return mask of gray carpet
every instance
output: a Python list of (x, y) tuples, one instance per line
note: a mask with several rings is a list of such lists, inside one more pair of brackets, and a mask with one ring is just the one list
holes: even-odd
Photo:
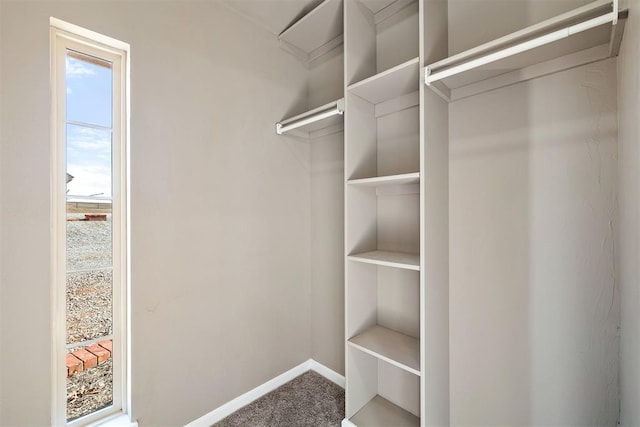
[(215, 425), (215, 427), (325, 427), (334, 426), (339, 427), (344, 416), (344, 401), (345, 393), (343, 389), (313, 371), (309, 371), (235, 412)]

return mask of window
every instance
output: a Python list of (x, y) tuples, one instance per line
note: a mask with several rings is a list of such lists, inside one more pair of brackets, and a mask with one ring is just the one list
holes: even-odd
[(128, 247), (127, 154), (127, 77), (128, 45), (52, 18), (51, 23), (52, 168), (53, 316), (54, 380), (52, 420), (55, 425), (83, 425), (126, 410), (127, 358)]

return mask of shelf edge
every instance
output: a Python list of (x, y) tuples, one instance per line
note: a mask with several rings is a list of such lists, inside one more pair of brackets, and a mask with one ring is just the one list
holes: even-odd
[[(385, 185), (392, 185), (398, 183), (395, 181), (412, 180), (407, 182), (407, 184), (412, 183), (418, 183), (420, 179), (420, 172), (412, 172), (414, 173), (409, 173), (393, 175), (354, 179), (347, 180), (347, 184), (352, 185), (368, 186)], [(413, 180), (417, 180), (417, 182), (413, 182)]]
[(347, 90), (350, 91), (367, 85), (374, 81), (378, 80), (385, 77), (405, 68), (408, 68), (413, 65), (419, 65), (419, 57), (416, 57), (409, 60), (396, 66), (359, 81), (347, 86)]
[(348, 255), (347, 259), (352, 261), (371, 264), (404, 269), (416, 271), (420, 271), (420, 264), (411, 264), (400, 262), (380, 260), (377, 260), (369, 258), (365, 258), (358, 256), (363, 254), (356, 254), (352, 255)]

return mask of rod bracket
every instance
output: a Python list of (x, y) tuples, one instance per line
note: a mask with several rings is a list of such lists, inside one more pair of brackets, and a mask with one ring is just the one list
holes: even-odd
[(432, 72), (430, 65), (425, 68), (425, 83), (427, 86), (431, 86), (430, 76)]

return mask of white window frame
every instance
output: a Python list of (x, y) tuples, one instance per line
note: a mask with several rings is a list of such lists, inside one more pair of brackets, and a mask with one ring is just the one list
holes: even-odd
[[(103, 421), (110, 417), (130, 413), (130, 376), (130, 310), (128, 302), (130, 298), (129, 229), (129, 193), (128, 189), (129, 163), (129, 61), (130, 48), (128, 44), (51, 17), (50, 21), (51, 65), (51, 200), (52, 282), (51, 286), (52, 306), (52, 425), (81, 426)], [(113, 185), (112, 222), (113, 264), (113, 405), (67, 423), (66, 416), (66, 258), (66, 62), (66, 49), (73, 50), (110, 61), (113, 65), (112, 175)]]

